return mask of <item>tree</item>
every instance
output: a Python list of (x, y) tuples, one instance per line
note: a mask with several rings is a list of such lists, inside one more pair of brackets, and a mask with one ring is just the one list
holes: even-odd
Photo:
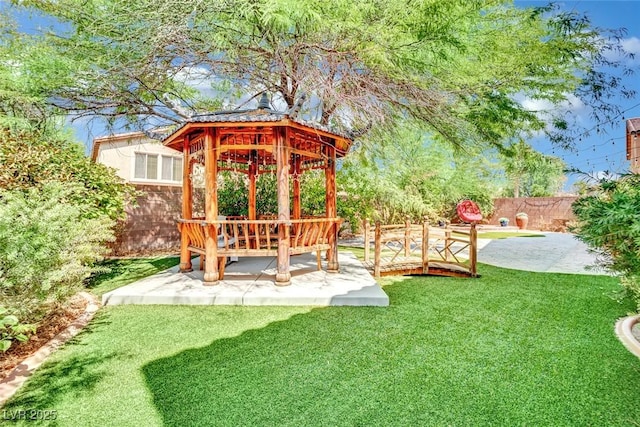
[(450, 219), (455, 216), (455, 208), (458, 202), (468, 198), (478, 202), (484, 215), (488, 216), (493, 208), (492, 198), (497, 194), (500, 171), (497, 162), (490, 161), (491, 154), (478, 149), (456, 150), (444, 141), (435, 139), (414, 122), (404, 121), (396, 127), (383, 132), (373, 131), (368, 137), (389, 142), (385, 144), (374, 144), (362, 146), (351, 156), (345, 158), (338, 175), (339, 190), (345, 195), (341, 200), (341, 214), (350, 219), (351, 224), (358, 224), (364, 217), (388, 223), (402, 221), (408, 216), (417, 222), (427, 217), (433, 222), (443, 218)]
[(521, 140), (502, 151), (501, 155), (507, 177), (511, 185), (505, 190), (508, 195), (514, 197), (542, 197), (554, 195), (561, 187), (566, 178), (564, 174), (565, 164), (561, 159), (553, 156), (548, 156), (534, 150), (531, 146)]
[[(620, 80), (597, 71), (599, 65), (613, 63), (602, 54), (615, 43), (616, 34), (592, 27), (586, 17), (549, 7), (522, 9), (505, 0), (474, 1), (450, 0), (445, 2), (396, 0), (237, 0), (192, 2), (147, 0), (133, 2), (68, 0), (23, 0), (14, 2), (55, 16), (63, 25), (31, 38), (13, 31), (10, 36), (34, 50), (47, 51), (46, 61), (58, 61), (64, 66), (41, 73), (47, 84), (49, 105), (79, 117), (98, 114), (116, 123), (176, 122), (194, 113), (223, 106), (234, 107), (265, 90), (274, 95), (273, 102), (294, 113), (298, 107), (305, 118), (359, 133), (407, 116), (422, 120), (433, 133), (459, 146), (485, 143), (499, 144), (521, 132), (547, 131), (558, 143), (566, 143), (570, 127), (561, 111), (531, 112), (516, 101), (519, 96), (558, 104), (576, 96), (592, 107), (595, 115), (613, 116), (618, 112), (609, 100)], [(18, 54), (16, 62), (30, 72), (38, 70), (39, 63)]]

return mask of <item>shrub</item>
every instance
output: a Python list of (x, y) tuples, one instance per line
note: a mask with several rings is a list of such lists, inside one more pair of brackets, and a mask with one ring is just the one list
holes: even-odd
[(0, 248), (0, 294), (4, 304), (12, 313), (29, 322), (37, 320), (43, 308), (50, 304), (63, 300), (81, 289), (83, 280), (98, 269), (93, 265), (107, 253), (103, 243), (113, 239), (113, 221), (106, 216), (95, 218), (83, 217), (81, 208), (68, 202), (78, 190), (77, 186), (63, 187), (62, 183), (47, 183), (39, 189), (0, 191)]
[(17, 316), (8, 314), (8, 310), (4, 307), (0, 305), (0, 352), (4, 352), (8, 350), (14, 341), (24, 342), (28, 340), (28, 334), (35, 333), (35, 325), (29, 324), (24, 324), (20, 322)]
[(602, 255), (599, 259), (600, 265), (622, 276), (622, 284), (624, 288), (635, 300), (640, 310), (640, 241), (640, 175), (632, 174), (624, 176), (618, 180), (603, 180), (593, 191), (590, 195), (577, 199), (572, 206), (578, 222), (571, 229), (577, 236), (581, 240), (594, 249), (601, 251)]
[(45, 133), (29, 132), (10, 132), (2, 130), (0, 134), (0, 188), (7, 190), (25, 190), (52, 182), (60, 182), (73, 187), (74, 191), (67, 196), (67, 201), (77, 206), (83, 217), (94, 218), (105, 215), (114, 220), (126, 218), (125, 209), (128, 203), (134, 203), (136, 192), (133, 186), (125, 183), (118, 177), (113, 169), (96, 163), (84, 155), (84, 147), (68, 138), (63, 132), (53, 130)]

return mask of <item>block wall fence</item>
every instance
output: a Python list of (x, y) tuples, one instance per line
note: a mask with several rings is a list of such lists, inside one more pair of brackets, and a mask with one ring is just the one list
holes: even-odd
[(135, 185), (136, 189), (144, 193), (137, 198), (137, 207), (127, 207), (127, 219), (118, 226), (116, 241), (111, 244), (111, 256), (117, 256), (140, 255), (156, 253), (178, 253), (180, 245), (180, 236), (175, 220), (181, 216), (182, 188), (178, 186), (140, 185)]
[(519, 212), (524, 212), (528, 214), (528, 229), (548, 231), (558, 231), (565, 232), (568, 223), (575, 220), (571, 207), (572, 203), (579, 197), (576, 196), (565, 196), (561, 197), (509, 198), (502, 198), (494, 199), (494, 213), (487, 219), (489, 224), (494, 225), (499, 225), (499, 218), (504, 217), (509, 218), (509, 225), (515, 225), (515, 215)]
[[(136, 185), (137, 189), (143, 193), (138, 199), (138, 206), (127, 208), (127, 220), (119, 225), (116, 241), (111, 244), (111, 256), (128, 256), (161, 253), (179, 253), (180, 237), (175, 220), (181, 216), (181, 206), (182, 188), (178, 186)], [(566, 231), (566, 224), (575, 219), (570, 206), (577, 199), (576, 195), (564, 197), (516, 198), (499, 198), (494, 200), (494, 213), (486, 219), (488, 224), (499, 226), (499, 217), (509, 218), (509, 225), (515, 225), (515, 213), (526, 212), (529, 218), (528, 228), (533, 230), (554, 231)]]

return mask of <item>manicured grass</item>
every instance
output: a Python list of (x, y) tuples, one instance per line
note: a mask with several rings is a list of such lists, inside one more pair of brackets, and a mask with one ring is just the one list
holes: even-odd
[(633, 309), (631, 302), (619, 303), (609, 296), (620, 287), (612, 277), (520, 272), (480, 265), (481, 279), (429, 278), (398, 278), (384, 282), (392, 304), (388, 308), (344, 307), (329, 308), (190, 306), (119, 306), (103, 308), (87, 330), (51, 358), (4, 409), (11, 411), (30, 408), (58, 410), (59, 425), (70, 426), (161, 426), (195, 426), (434, 425), (507, 425), (604, 425), (611, 426), (634, 425), (640, 417), (636, 391), (640, 382), (640, 361), (629, 353), (614, 335), (614, 321)]
[(86, 287), (93, 293), (99, 296), (103, 294), (119, 287), (124, 286), (140, 279), (175, 266), (179, 263), (179, 257), (175, 256), (157, 256), (159, 257), (141, 258), (127, 258), (107, 260), (102, 265), (110, 271), (96, 275), (88, 280)]

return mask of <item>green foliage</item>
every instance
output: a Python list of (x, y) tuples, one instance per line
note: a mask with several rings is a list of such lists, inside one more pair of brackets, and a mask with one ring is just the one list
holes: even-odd
[(77, 189), (72, 185), (57, 183), (46, 183), (42, 187), (23, 190), (0, 190), (0, 248), (0, 295), (5, 306), (13, 313), (29, 321), (36, 320), (40, 309), (52, 303), (63, 300), (82, 288), (82, 282), (96, 269), (92, 266), (107, 252), (103, 243), (113, 239), (113, 221), (105, 216), (94, 218), (85, 218), (77, 205), (69, 202)]
[[(218, 187), (218, 207), (220, 213), (229, 216), (246, 216), (248, 212), (248, 177), (243, 173), (224, 171), (219, 174)], [(320, 215), (325, 213), (325, 180), (323, 171), (308, 171), (298, 177), (301, 188), (301, 206), (303, 215)], [(277, 196), (277, 183), (275, 173), (260, 174), (256, 181), (256, 210), (258, 215), (273, 215), (278, 213)], [(292, 187), (294, 178), (290, 175), (290, 187)], [(294, 191), (290, 188), (291, 197)]]
[(25, 190), (35, 187), (42, 187), (45, 183), (58, 182), (73, 188), (73, 192), (68, 195), (70, 203), (75, 204), (80, 211), (82, 217), (93, 218), (105, 216), (113, 220), (124, 219), (126, 204), (134, 202), (135, 190), (133, 186), (124, 183), (116, 174), (114, 170), (93, 162), (85, 156), (83, 147), (69, 139), (64, 133), (54, 130), (44, 132), (28, 131), (0, 132), (0, 188), (8, 190)]
[(236, 173), (227, 171), (219, 172), (218, 179), (218, 209), (220, 213), (229, 216), (246, 216), (248, 207), (248, 181), (243, 173)]
[(616, 180), (603, 180), (598, 187), (593, 190), (592, 194), (577, 199), (573, 205), (573, 211), (577, 219), (577, 225), (571, 229), (577, 236), (581, 240), (597, 251), (601, 251), (603, 255), (600, 259), (600, 264), (612, 271), (621, 275), (623, 287), (634, 297), (640, 310), (640, 244), (640, 183), (640, 175), (630, 174)]
[[(234, 0), (188, 3), (142, 0), (134, 2), (67, 0), (14, 0), (15, 7), (52, 15), (62, 24), (35, 34), (21, 34), (16, 28), (6, 31), (7, 56), (27, 77), (27, 94), (47, 95), (47, 104), (66, 111), (101, 115), (111, 122), (145, 122), (149, 117), (176, 122), (188, 115), (182, 110), (242, 105), (248, 92), (252, 96), (266, 89), (290, 108), (303, 91), (310, 95), (301, 112), (323, 123), (350, 129), (394, 122), (398, 117), (411, 117), (424, 122), (431, 132), (456, 145), (499, 144), (521, 133), (550, 132), (557, 142), (567, 142), (571, 129), (562, 104), (577, 99), (592, 107), (595, 121), (605, 122), (618, 112), (610, 97), (625, 91), (618, 76), (603, 74), (598, 68), (601, 64), (624, 66), (603, 54), (620, 33), (594, 28), (587, 17), (574, 12), (564, 13), (553, 7), (521, 8), (506, 0), (477, 1), (341, 0)], [(525, 98), (547, 104), (545, 111), (532, 112), (516, 100)]]
[(442, 218), (453, 219), (456, 214), (455, 209), (458, 202), (464, 199), (470, 199), (478, 203), (484, 216), (489, 216), (493, 209), (492, 199), (498, 191), (497, 184), (500, 178), (496, 163), (491, 161), (492, 155), (490, 150), (452, 149), (449, 144), (434, 138), (415, 122), (405, 121), (399, 126), (390, 130), (375, 129), (367, 143), (343, 161), (338, 177), (339, 189), (342, 195), (339, 207), (342, 215), (349, 219), (352, 225), (357, 225), (365, 218), (380, 220), (385, 223), (402, 222), (408, 217), (415, 221), (421, 221), (425, 217), (434, 222)]
[(566, 178), (564, 174), (565, 164), (560, 158), (546, 155), (536, 151), (524, 141), (520, 141), (501, 151), (501, 158), (504, 165), (506, 175), (509, 181), (509, 185), (504, 192), (507, 197), (542, 197), (553, 196), (561, 187)]
[(20, 323), (18, 317), (14, 315), (8, 314), (9, 310), (2, 306), (0, 306), (0, 352), (5, 352), (12, 346), (13, 341), (24, 342), (28, 340), (30, 333), (35, 333), (36, 328), (35, 325)]

